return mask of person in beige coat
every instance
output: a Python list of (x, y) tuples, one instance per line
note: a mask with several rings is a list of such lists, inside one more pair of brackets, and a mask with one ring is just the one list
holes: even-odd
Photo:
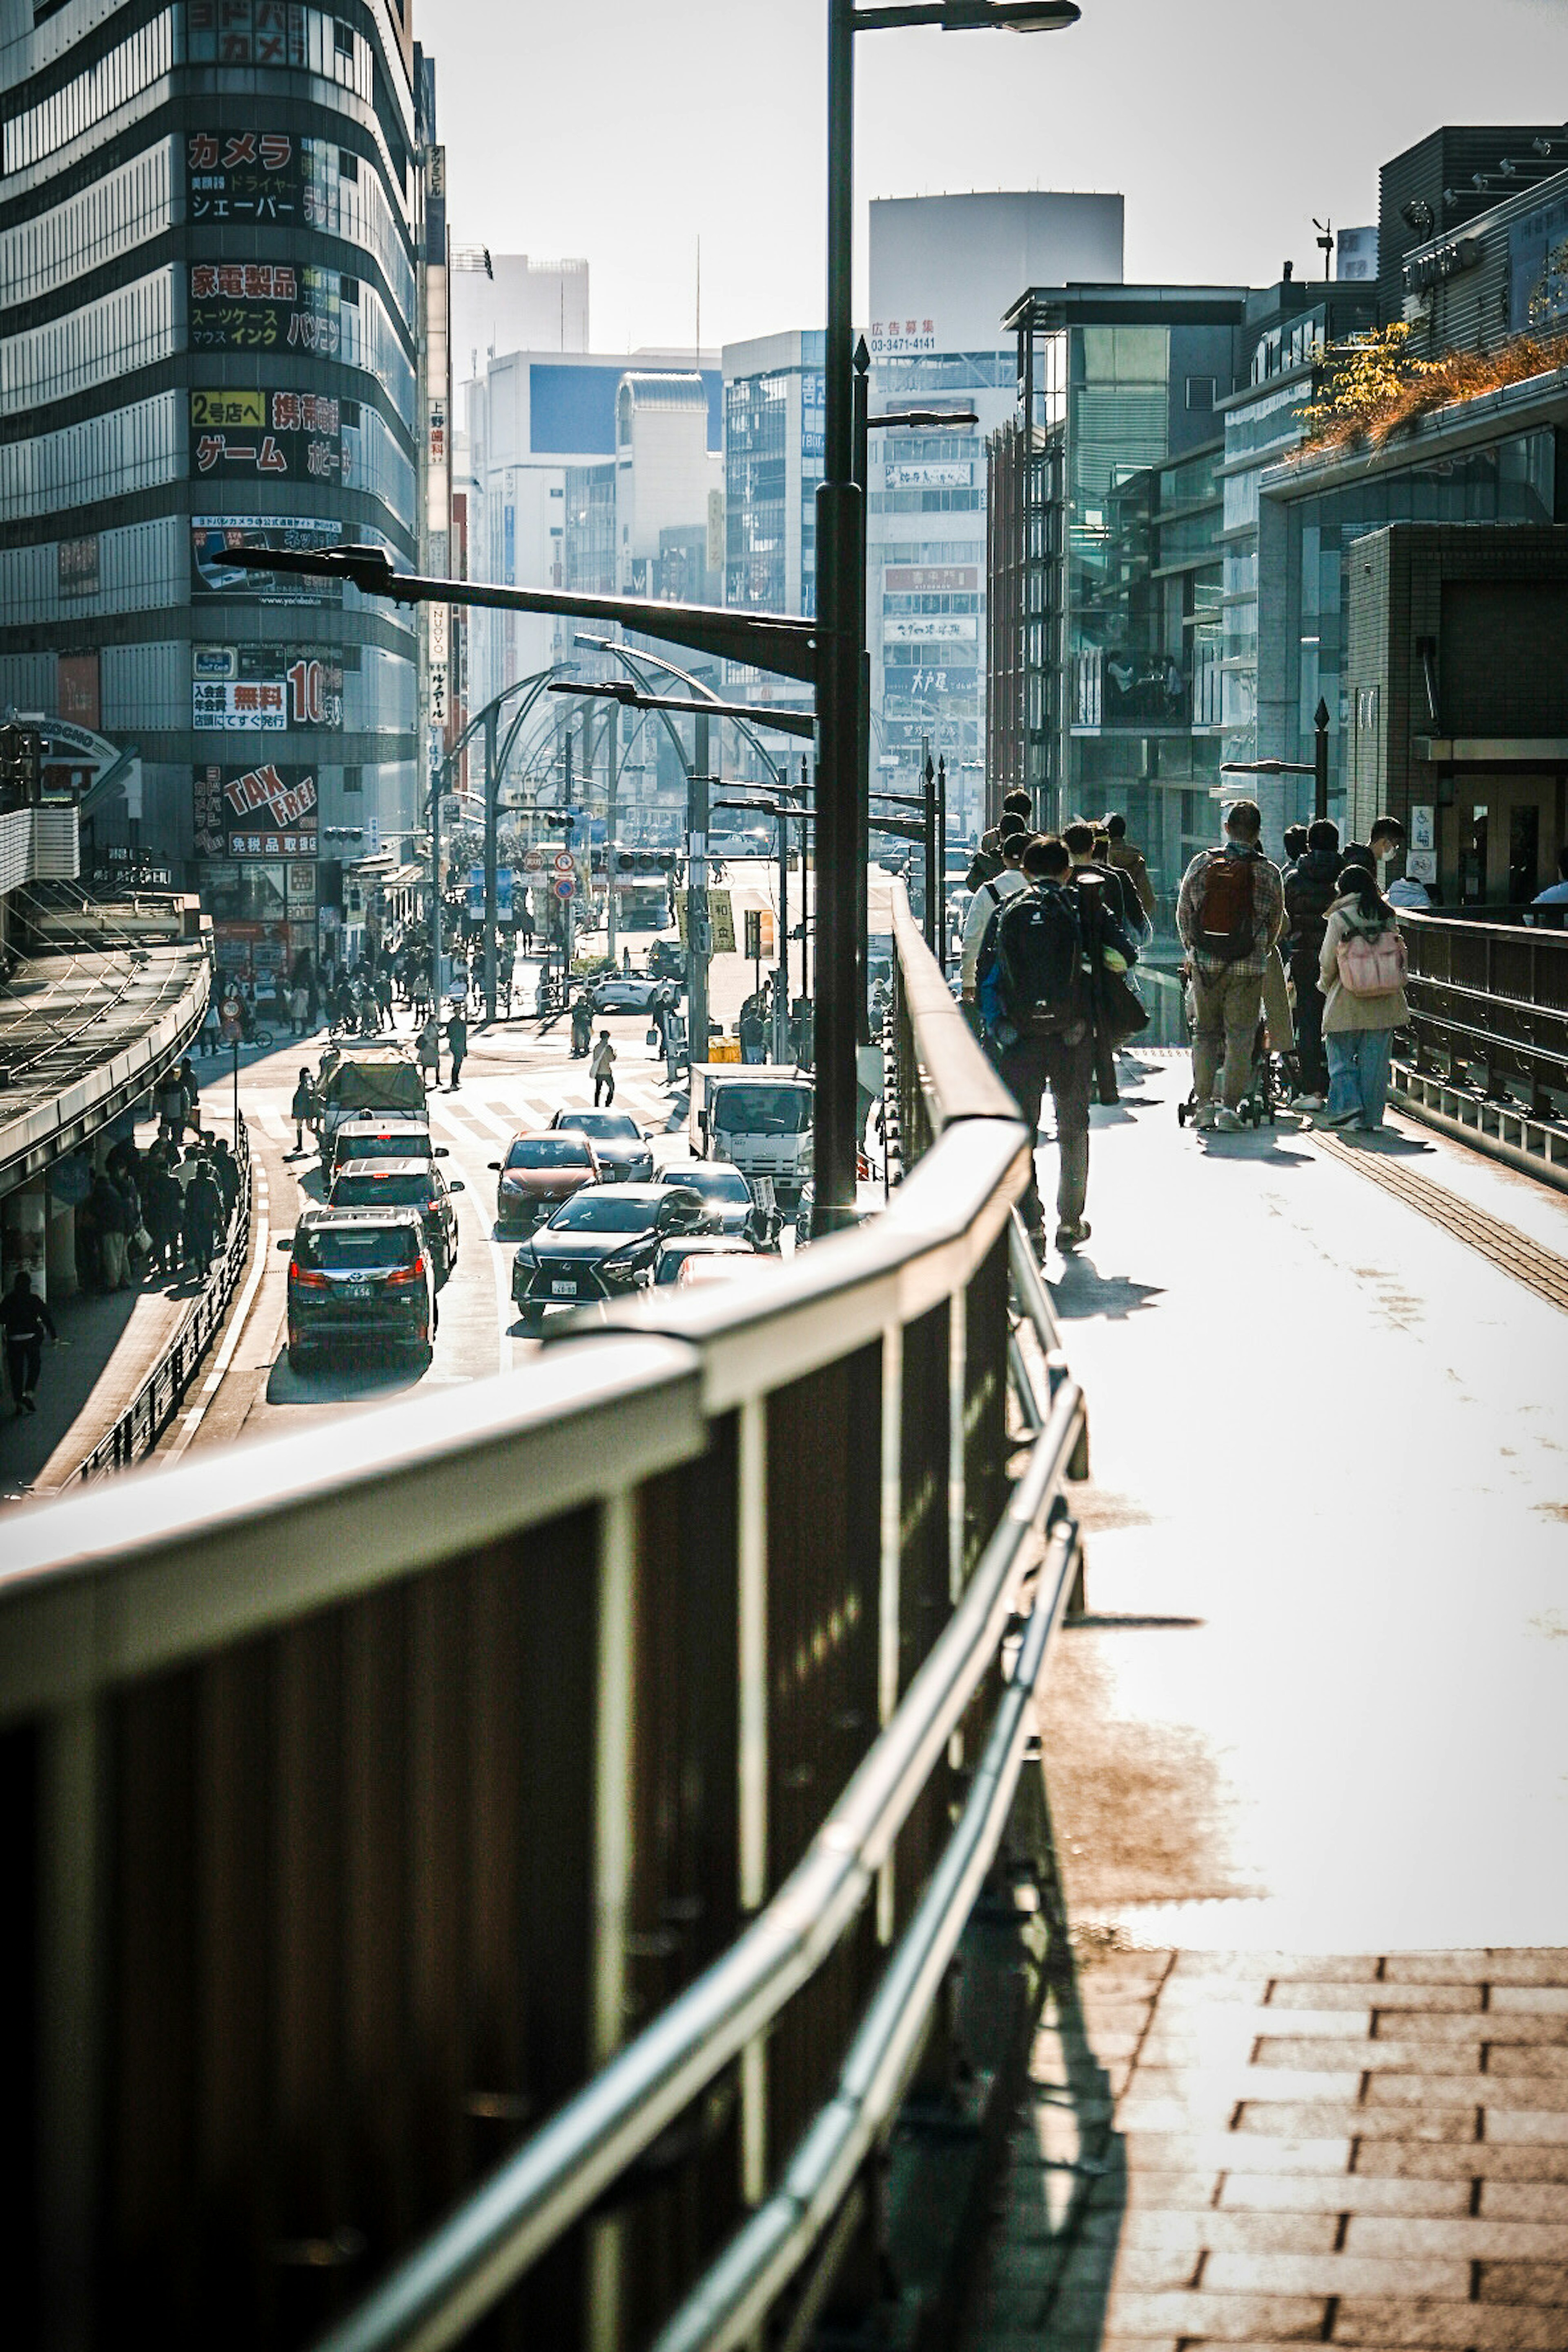
[[(1338, 895), (1328, 910), (1318, 982), (1326, 1000), (1321, 1024), (1330, 1076), (1327, 1108), (1318, 1125), (1374, 1132), (1382, 1127), (1386, 1102), (1393, 1036), (1410, 1018), (1403, 984), (1405, 956), (1395, 914), (1367, 868), (1350, 865), (1338, 876)], [(1381, 980), (1392, 984), (1369, 988), (1367, 982)]]

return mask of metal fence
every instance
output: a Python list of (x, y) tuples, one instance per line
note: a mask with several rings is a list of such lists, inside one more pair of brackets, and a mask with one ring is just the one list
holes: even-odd
[[(1008, 1808), (1036, 1675), (1072, 1582), (1078, 1542), (1060, 1485), (1083, 1444), (1083, 1409), (1012, 1215), (1029, 1142), (900, 907), (897, 1024), (910, 1171), (876, 1220), (703, 1297), (646, 1299), (612, 1329), (553, 1345), (525, 1372), (27, 1510), (12, 1518), (0, 1594), (0, 1804), (16, 1900), (0, 2035), (10, 2081), (5, 2277), (19, 2339), (89, 2346), (152, 2326), (165, 2344), (437, 2346), (484, 2324), (486, 2343), (604, 2347), (732, 2344), (876, 2229), (870, 2159), (942, 2010), (934, 1994)], [(1050, 1366), (1037, 1392), (1009, 1312), (1009, 1260)]]
[(1479, 1082), (1485, 1094), (1497, 1097), (1521, 1089), (1526, 1107), (1540, 1117), (1560, 1112), (1568, 1095), (1568, 932), (1419, 914), (1401, 918), (1409, 960), (1407, 989), (1417, 1047), (1416, 1068), (1439, 1072), (1458, 1082)]
[(244, 1277), (250, 1250), (252, 1183), (248, 1130), (241, 1119), (236, 1135), (235, 1156), (240, 1180), (238, 1197), (222, 1245), (198, 1295), (191, 1303), (177, 1330), (123, 1412), (73, 1475), (71, 1483), (88, 1481), (130, 1467), (151, 1453), (179, 1404), (197, 1368), (221, 1328), (232, 1297)]

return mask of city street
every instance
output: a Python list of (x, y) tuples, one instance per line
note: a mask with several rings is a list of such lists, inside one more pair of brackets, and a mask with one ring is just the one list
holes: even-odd
[[(434, 1361), (423, 1372), (363, 1353), (295, 1372), (287, 1362), (287, 1245), (302, 1206), (323, 1198), (319, 1159), (308, 1132), (305, 1154), (296, 1155), (289, 1104), (300, 1067), (315, 1070), (327, 1040), (324, 1029), (241, 1064), (239, 1105), (250, 1129), (258, 1187), (253, 1286), (244, 1285), (219, 1349), (157, 1448), (163, 1459), (237, 1439), (281, 1434), (323, 1419), (367, 1409), (410, 1391), (446, 1388), (512, 1370), (538, 1349), (540, 1341), (521, 1330), (509, 1288), (517, 1237), (495, 1238), (493, 1159), (518, 1130), (547, 1125), (558, 1108), (592, 1105), (587, 1060), (572, 1058), (565, 1016), (543, 1024), (531, 1012), (540, 972), (537, 960), (519, 959), (514, 972), (514, 1017), (488, 1029), (474, 1017), (459, 1090), (451, 1092), (445, 1050), (442, 1087), (428, 1097), (432, 1131), (448, 1182), (460, 1182), (458, 1260), (441, 1292)], [(668, 1088), (662, 1053), (647, 1045), (646, 1020), (620, 1014), (606, 1022), (617, 1056), (616, 1103), (652, 1136), (658, 1164), (688, 1156), (685, 1085)], [(752, 963), (737, 953), (712, 959), (711, 1016), (730, 1029), (754, 979)], [(226, 1133), (232, 1125), (232, 1084), (226, 1055), (196, 1066), (203, 1086), (202, 1122)], [(776, 868), (761, 860), (723, 869), (737, 909), (774, 904)], [(638, 932), (629, 941), (638, 969), (646, 961), (651, 935)], [(397, 1034), (413, 1042), (412, 1017), (399, 1008)]]

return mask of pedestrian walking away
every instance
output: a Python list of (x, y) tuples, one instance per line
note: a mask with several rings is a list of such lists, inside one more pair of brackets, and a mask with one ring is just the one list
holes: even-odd
[(1339, 895), (1338, 876), (1342, 863), (1337, 824), (1327, 818), (1316, 820), (1306, 829), (1305, 845), (1283, 881), (1286, 945), (1295, 1003), (1296, 1047), (1300, 1086), (1293, 1101), (1296, 1109), (1320, 1111), (1327, 1102), (1328, 1073), (1321, 1032), (1323, 1000), (1319, 985), (1319, 970), (1328, 911)]
[(295, 1157), (303, 1156), (305, 1152), (304, 1131), (306, 1125), (313, 1123), (317, 1110), (316, 1092), (310, 1069), (301, 1067), (290, 1105), (290, 1115), (296, 1126)]
[(1124, 814), (1114, 811), (1104, 817), (1103, 829), (1109, 842), (1108, 861), (1111, 867), (1130, 882), (1151, 928), (1157, 910), (1157, 898), (1142, 851), (1127, 838), (1127, 821)]
[(588, 1053), (592, 1035), (592, 1022), (591, 1010), (585, 997), (580, 995), (574, 1003), (571, 1014), (571, 1058), (581, 1058)]
[(1002, 862), (999, 870), (980, 883), (971, 898), (961, 940), (960, 968), (961, 994), (966, 1017), (977, 1033), (984, 1027), (977, 1005), (977, 966), (981, 949), (1005, 902), (1028, 886), (1021, 866), (1029, 837), (1021, 822), (1009, 814), (1004, 817), (1000, 834)]
[(439, 1042), (440, 1034), (438, 1026), (433, 1016), (426, 1019), (420, 1030), (417, 1051), (419, 1066), (427, 1085), (433, 1082), (438, 1067)]
[[(1261, 1009), (1264, 971), (1283, 924), (1283, 897), (1279, 872), (1260, 851), (1261, 813), (1255, 802), (1241, 799), (1226, 811), (1224, 847), (1199, 853), (1185, 871), (1178, 895), (1177, 929), (1190, 961), (1194, 1000), (1194, 1077), (1198, 1128), (1239, 1129), (1237, 1111), (1248, 1083)], [(1216, 1080), (1221, 1086), (1221, 1101), (1213, 1100)]]
[(462, 1010), (458, 1008), (454, 1011), (447, 1024), (446, 1035), (451, 1059), (450, 1090), (457, 1090), (459, 1083), (461, 1068), (466, 1055), (468, 1038), (468, 1024)]
[(102, 1289), (107, 1293), (128, 1288), (127, 1260), (128, 1239), (132, 1229), (123, 1192), (106, 1169), (95, 1177), (89, 1197), (91, 1214), (98, 1234)]
[(1324, 998), (1322, 1026), (1329, 1072), (1329, 1098), (1320, 1126), (1376, 1132), (1384, 1124), (1394, 1032), (1411, 1018), (1404, 989), (1407, 956), (1395, 912), (1365, 866), (1349, 866), (1340, 873), (1338, 894), (1327, 919), (1318, 975)]
[(185, 1199), (189, 1254), (198, 1274), (204, 1274), (211, 1265), (223, 1223), (223, 1198), (209, 1159), (205, 1153), (195, 1157), (195, 1164)]
[(1049, 1089), (1055, 1108), (1058, 1160), (1057, 1246), (1069, 1252), (1090, 1235), (1086, 1209), (1089, 1156), (1089, 1113), (1096, 1060), (1091, 985), (1093, 967), (1109, 954), (1128, 969), (1137, 959), (1136, 943), (1110, 912), (1100, 889), (1077, 887), (1066, 842), (1054, 836), (1031, 840), (1024, 854), (1024, 889), (1007, 897), (980, 952), (976, 1000), (999, 1073), (1019, 1104), (1031, 1138), (1028, 1181), (1020, 1208), (1036, 1244), (1043, 1238), (1044, 1213), (1035, 1172), (1033, 1148), (1044, 1091)]
[(615, 1093), (615, 1065), (616, 1057), (608, 1029), (602, 1029), (594, 1046), (590, 1061), (590, 1073), (594, 1081), (594, 1107), (613, 1104)]
[(11, 1287), (0, 1303), (0, 1328), (4, 1333), (7, 1376), (16, 1415), (37, 1411), (36, 1393), (41, 1372), (43, 1341), (46, 1336), (52, 1344), (58, 1339), (57, 1330), (46, 1301), (33, 1292), (30, 1274), (25, 1269), (16, 1271)]

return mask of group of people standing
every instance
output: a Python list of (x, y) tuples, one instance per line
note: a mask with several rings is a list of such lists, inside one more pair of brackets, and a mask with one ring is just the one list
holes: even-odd
[[(1366, 843), (1342, 847), (1337, 825), (1326, 819), (1289, 833), (1284, 873), (1262, 854), (1262, 815), (1255, 802), (1239, 799), (1226, 811), (1223, 845), (1191, 860), (1177, 893), (1176, 927), (1184, 950), (1192, 1021), (1195, 1126), (1235, 1130), (1259, 1050), (1295, 1054), (1295, 1106), (1326, 1127), (1377, 1131), (1384, 1116), (1394, 1034), (1409, 1021), (1397, 905), (1415, 901), (1384, 894), (1378, 870), (1403, 845), (1403, 826), (1380, 818)], [(1117, 1100), (1116, 1052), (1147, 1025), (1148, 1015), (1129, 976), (1152, 932), (1156, 896), (1121, 815), (1069, 823), (1058, 836), (1033, 831), (1027, 793), (1009, 793), (971, 869), (959, 982), (966, 1014), (1034, 1134), (1044, 1092), (1053, 1097), (1059, 1152), (1056, 1244), (1068, 1252), (1085, 1240), (1090, 1102)], [(1037, 1244), (1044, 1239), (1045, 1221), (1032, 1168), (1022, 1212)]]
[[(1404, 990), (1405, 958), (1394, 901), (1379, 887), (1379, 869), (1403, 845), (1404, 829), (1394, 818), (1379, 819), (1366, 843), (1342, 847), (1337, 824), (1326, 818), (1286, 834), (1288, 864), (1282, 873), (1261, 851), (1261, 814), (1255, 803), (1240, 799), (1226, 809), (1223, 846), (1194, 856), (1184, 877), (1177, 902), (1177, 929), (1188, 959), (1193, 1021), (1195, 1123), (1199, 1129), (1240, 1128), (1239, 1111), (1258, 1049), (1260, 1022), (1274, 1051), (1295, 1053), (1298, 1082), (1291, 1107), (1316, 1116), (1319, 1125), (1377, 1131), (1384, 1116), (1394, 1034), (1410, 1017)], [(1294, 1026), (1284, 987), (1283, 948), (1294, 1002)]]

